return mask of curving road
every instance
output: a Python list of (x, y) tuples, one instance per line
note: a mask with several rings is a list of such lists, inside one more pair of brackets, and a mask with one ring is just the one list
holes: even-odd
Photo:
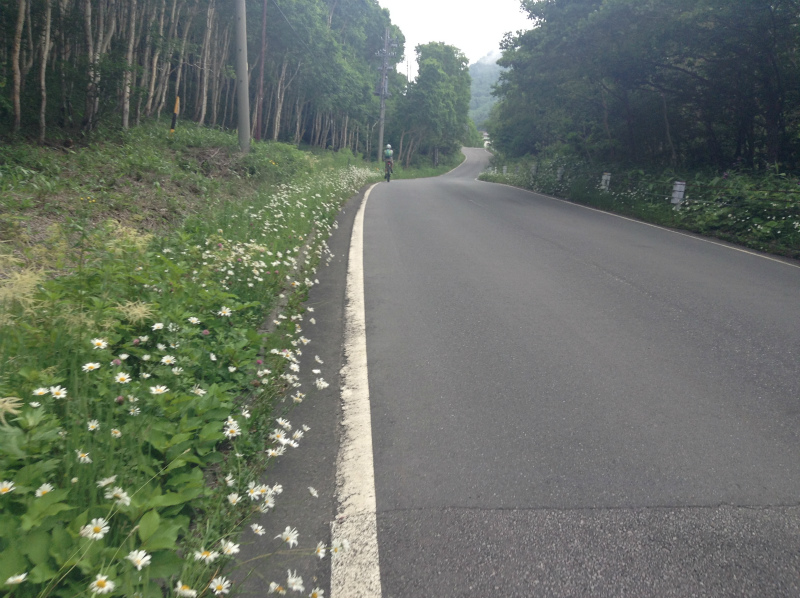
[(489, 158), (484, 150), (468, 150), (467, 162), (439, 178), (381, 183), (370, 194), (364, 221), (364, 283), (381, 583), (384, 597), (583, 596), (800, 596), (800, 268), (797, 264), (614, 216), (513, 188), (475, 181)]

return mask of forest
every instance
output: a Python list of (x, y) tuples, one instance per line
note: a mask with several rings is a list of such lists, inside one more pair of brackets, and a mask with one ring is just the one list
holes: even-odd
[(469, 67), (472, 80), (471, 85), (470, 116), (478, 128), (483, 128), (497, 99), (492, 92), (502, 70), (497, 61), (499, 53), (492, 52)]
[(613, 163), (634, 166), (723, 170), (736, 167), (753, 171), (773, 167), (797, 169), (800, 144), (800, 1), (788, 0), (522, 0), (533, 24), (532, 30), (504, 38), (500, 65), (505, 67), (495, 92), (499, 100), (487, 124), (495, 149), (509, 156), (520, 156), (558, 148), (590, 163)]
[[(224, 129), (236, 128), (234, 0), (4, 0), (0, 5), (0, 137), (35, 140), (44, 144), (78, 143), (104, 124), (127, 129), (153, 118), (170, 118), (179, 96), (181, 120)], [(385, 33), (392, 41), (388, 62), (389, 113), (402, 119), (391, 123), (387, 141), (402, 145), (402, 159), (406, 164), (425, 154), (437, 159), (439, 151), (450, 152), (468, 129), (465, 103), (469, 102), (468, 78), (460, 51), (447, 45), (417, 49), (421, 76), (410, 84), (393, 67), (404, 58), (404, 36), (376, 0), (247, 0), (247, 13), (251, 135), (255, 140), (273, 140), (337, 150), (347, 147), (356, 154), (377, 155), (378, 93)]]

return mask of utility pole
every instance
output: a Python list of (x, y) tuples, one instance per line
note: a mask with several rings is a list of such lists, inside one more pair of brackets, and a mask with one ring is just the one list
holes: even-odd
[(239, 148), (242, 153), (249, 153), (250, 147), (250, 118), (249, 95), (249, 82), (247, 52), (246, 13), (245, 0), (236, 0), (235, 4), (236, 14), (236, 45), (237, 49), (235, 66), (237, 83), (238, 130)]
[(378, 146), (377, 159), (380, 163), (383, 150), (386, 98), (389, 97), (388, 86), (388, 79), (389, 57), (394, 56), (394, 52), (390, 52), (390, 49), (396, 47), (396, 45), (389, 36), (389, 28), (385, 28), (384, 47), (380, 54), (382, 58), (381, 77), (379, 85), (375, 95), (380, 96), (379, 141)]

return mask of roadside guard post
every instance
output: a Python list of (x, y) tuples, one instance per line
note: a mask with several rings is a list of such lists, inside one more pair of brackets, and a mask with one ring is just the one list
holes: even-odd
[(175, 105), (171, 123), (170, 134), (171, 136), (174, 132), (176, 127), (177, 119), (180, 107), (180, 99), (178, 95), (176, 98)]
[(680, 181), (675, 181), (673, 188), (671, 203), (675, 205), (679, 205), (683, 202), (686, 184), (686, 182)]
[(611, 173), (605, 172), (602, 174), (601, 185), (601, 189), (605, 191), (609, 190), (611, 175)]

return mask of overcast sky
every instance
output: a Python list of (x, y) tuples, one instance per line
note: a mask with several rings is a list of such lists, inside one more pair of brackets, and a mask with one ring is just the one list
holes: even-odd
[[(406, 58), (410, 64), (410, 77), (414, 79), (416, 71), (416, 56), (414, 50), (415, 45), (431, 42), (443, 42), (458, 48), (467, 56), (471, 64), (498, 48), (504, 32), (530, 28), (530, 22), (521, 10), (519, 0), (419, 0), (378, 0), (381, 6), (389, 9), (392, 22), (402, 30), (406, 38)], [(405, 63), (397, 66), (399, 71), (406, 72)]]

